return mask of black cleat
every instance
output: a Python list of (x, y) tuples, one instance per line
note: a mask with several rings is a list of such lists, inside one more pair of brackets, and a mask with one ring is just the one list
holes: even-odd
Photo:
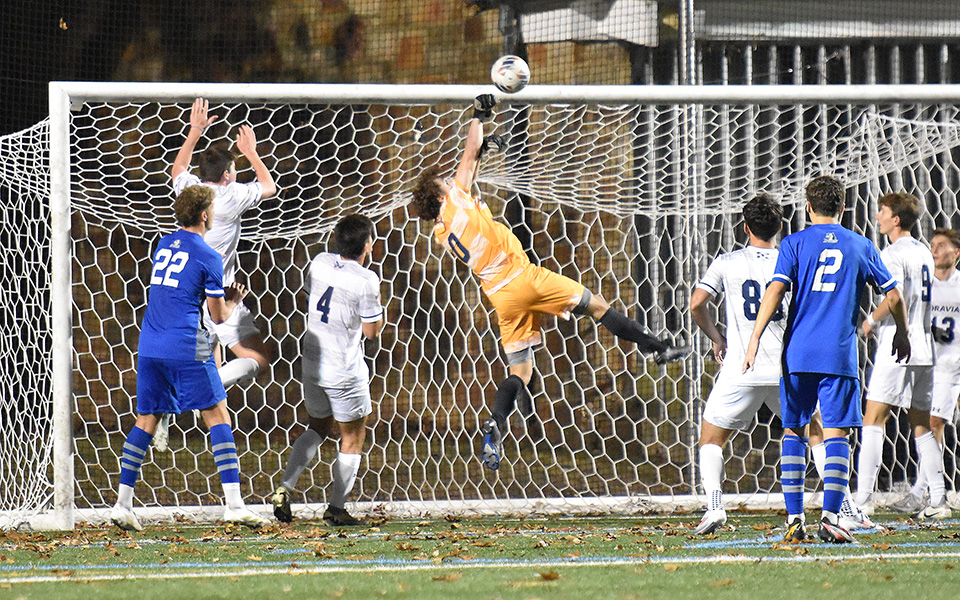
[(819, 538), (825, 542), (836, 544), (854, 543), (855, 540), (849, 531), (837, 524), (830, 523), (827, 519), (823, 519), (819, 526), (818, 534)]
[(271, 503), (274, 508), (274, 515), (279, 522), (290, 523), (293, 517), (290, 500), (290, 493), (284, 485), (279, 485), (276, 489), (271, 498)]
[(363, 520), (350, 515), (345, 508), (339, 508), (329, 505), (323, 516), (323, 520), (331, 526), (346, 527), (363, 525)]
[(794, 520), (787, 523), (787, 528), (783, 538), (784, 543), (792, 544), (802, 542), (806, 537), (805, 527), (803, 520), (799, 518), (795, 518)]

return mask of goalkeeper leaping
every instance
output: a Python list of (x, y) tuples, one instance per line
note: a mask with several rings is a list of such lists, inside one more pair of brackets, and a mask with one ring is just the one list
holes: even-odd
[(641, 351), (653, 353), (658, 365), (678, 360), (690, 352), (690, 347), (678, 347), (652, 337), (640, 323), (611, 308), (607, 302), (576, 281), (530, 263), (518, 239), (509, 228), (495, 220), (486, 204), (471, 192), (477, 177), (478, 163), (485, 146), (482, 123), (491, 117), (496, 101), (491, 93), (477, 96), (462, 158), (454, 177), (445, 179), (437, 166), (429, 168), (422, 173), (413, 192), (412, 207), (420, 219), (434, 223), (434, 235), (438, 244), (449, 250), (478, 276), (482, 289), (496, 310), (499, 322), (501, 342), (506, 354), (509, 376), (498, 385), (491, 418), (487, 418), (481, 425), (483, 463), (491, 469), (497, 469), (503, 457), (502, 438), (507, 419), (519, 400), (522, 413), (531, 414), (533, 405), (525, 388), (533, 375), (533, 348), (541, 343), (540, 322), (542, 312), (568, 319), (570, 314), (589, 315), (618, 337), (634, 342)]

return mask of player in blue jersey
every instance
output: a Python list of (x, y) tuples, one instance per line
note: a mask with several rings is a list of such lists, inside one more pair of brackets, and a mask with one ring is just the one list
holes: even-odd
[(744, 372), (753, 368), (761, 337), (789, 288), (793, 291), (785, 333), (780, 392), (784, 437), (781, 450), (781, 483), (788, 514), (785, 542), (804, 540), (803, 487), (806, 459), (805, 430), (820, 403), (826, 457), (823, 508), (818, 534), (822, 540), (835, 543), (854, 542), (850, 532), (840, 526), (838, 514), (848, 482), (850, 448), (847, 437), (851, 428), (862, 425), (857, 328), (862, 294), (867, 282), (884, 292), (897, 327), (892, 347), (898, 361), (909, 359), (910, 351), (903, 301), (889, 270), (885, 267), (875, 246), (867, 239), (839, 225), (845, 195), (842, 183), (830, 177), (817, 177), (806, 186), (807, 212), (813, 225), (783, 239), (773, 277), (760, 306), (743, 367)]
[(210, 431), (211, 446), (219, 472), (226, 500), (225, 521), (258, 527), (269, 522), (245, 507), (240, 491), (238, 457), (226, 405), (226, 393), (214, 362), (208, 333), (203, 324), (201, 307), (205, 302), (213, 321), (225, 321), (247, 293), (239, 283), (223, 288), (223, 258), (202, 239), (214, 218), (214, 191), (208, 187), (192, 186), (183, 190), (174, 203), (174, 210), (181, 229), (161, 239), (153, 256), (148, 303), (142, 325), (138, 348), (137, 381), (137, 420), (123, 447), (118, 500), (111, 513), (111, 521), (122, 529), (140, 531), (142, 527), (132, 510), (135, 482), (161, 415), (198, 409)]

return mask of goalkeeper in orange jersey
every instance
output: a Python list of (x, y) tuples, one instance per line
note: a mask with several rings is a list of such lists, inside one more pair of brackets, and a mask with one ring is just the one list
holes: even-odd
[(483, 291), (494, 307), (498, 316), (501, 342), (506, 354), (509, 376), (498, 385), (491, 418), (486, 419), (481, 426), (483, 463), (491, 469), (497, 469), (503, 456), (502, 439), (507, 419), (517, 403), (525, 415), (532, 414), (532, 403), (525, 389), (533, 374), (533, 348), (541, 343), (540, 322), (542, 312), (567, 319), (571, 314), (591, 316), (616, 336), (636, 343), (641, 351), (653, 353), (658, 365), (678, 360), (690, 352), (690, 347), (679, 347), (655, 338), (638, 322), (613, 309), (605, 300), (571, 279), (530, 263), (518, 239), (507, 226), (495, 221), (487, 205), (470, 191), (476, 181), (479, 159), (488, 145), (502, 143), (497, 137), (484, 138), (482, 122), (491, 117), (496, 101), (491, 94), (477, 96), (462, 158), (454, 177), (449, 179), (443, 177), (438, 167), (430, 167), (422, 173), (413, 192), (412, 207), (421, 220), (433, 222), (436, 241), (469, 267), (479, 278)]

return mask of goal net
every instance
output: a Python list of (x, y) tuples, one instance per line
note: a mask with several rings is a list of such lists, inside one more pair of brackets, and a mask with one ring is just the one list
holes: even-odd
[[(505, 151), (485, 157), (478, 181), (495, 216), (511, 224), (533, 261), (581, 282), (660, 336), (674, 333), (695, 343), (695, 355), (665, 369), (589, 320), (545, 320), (544, 346), (535, 352), (534, 416), (512, 415), (499, 471), (484, 469), (478, 459), (477, 430), (506, 371), (494, 315), (471, 272), (441, 250), (407, 209), (410, 188), (421, 170), (434, 164), (455, 171), (475, 94), (490, 91), (480, 86), (393, 86), (94, 84), (52, 84), (50, 121), (0, 140), (4, 240), (11, 259), (1, 266), (10, 321), (2, 338), (4, 427), (0, 431), (0, 525), (14, 526), (42, 512), (68, 528), (77, 518), (97, 519), (114, 503), (123, 441), (135, 418), (136, 347), (147, 296), (151, 248), (174, 227), (169, 169), (185, 135), (192, 98), (202, 95), (219, 118), (200, 143), (233, 143), (239, 124), (253, 126), (259, 151), (282, 191), (244, 216), (239, 279), (252, 290), (246, 300), (277, 357), (258, 382), (229, 390), (245, 501), (260, 505), (278, 481), (291, 445), (306, 423), (300, 383), (300, 343), (304, 327), (306, 268), (341, 215), (365, 213), (378, 224), (372, 269), (381, 275), (386, 325), (378, 343), (367, 343), (374, 411), (354, 496), (362, 511), (396, 514), (567, 511), (635, 512), (696, 502), (698, 424), (718, 366), (687, 313), (689, 294), (711, 259), (744, 243), (738, 208), (757, 191), (771, 192), (788, 204), (786, 233), (803, 227), (802, 187), (813, 173), (836, 173), (850, 186), (852, 205), (843, 223), (880, 243), (871, 219), (881, 190), (906, 189), (925, 200), (920, 235), (956, 221), (958, 180), (955, 90), (920, 86), (767, 88), (533, 86), (502, 101), (488, 130), (507, 139)], [(171, 427), (170, 451), (148, 453), (137, 489), (137, 510), (158, 517), (209, 511), (221, 503), (216, 468), (198, 415), (182, 414)], [(726, 491), (742, 502), (771, 503), (777, 496), (780, 420), (764, 412), (726, 448)], [(329, 440), (301, 479), (293, 508), (308, 518), (325, 504), (337, 445)], [(915, 469), (903, 429), (892, 424), (892, 457), (880, 479), (889, 488)], [(240, 159), (239, 179), (254, 175)], [(819, 484), (811, 468), (808, 490)]]

